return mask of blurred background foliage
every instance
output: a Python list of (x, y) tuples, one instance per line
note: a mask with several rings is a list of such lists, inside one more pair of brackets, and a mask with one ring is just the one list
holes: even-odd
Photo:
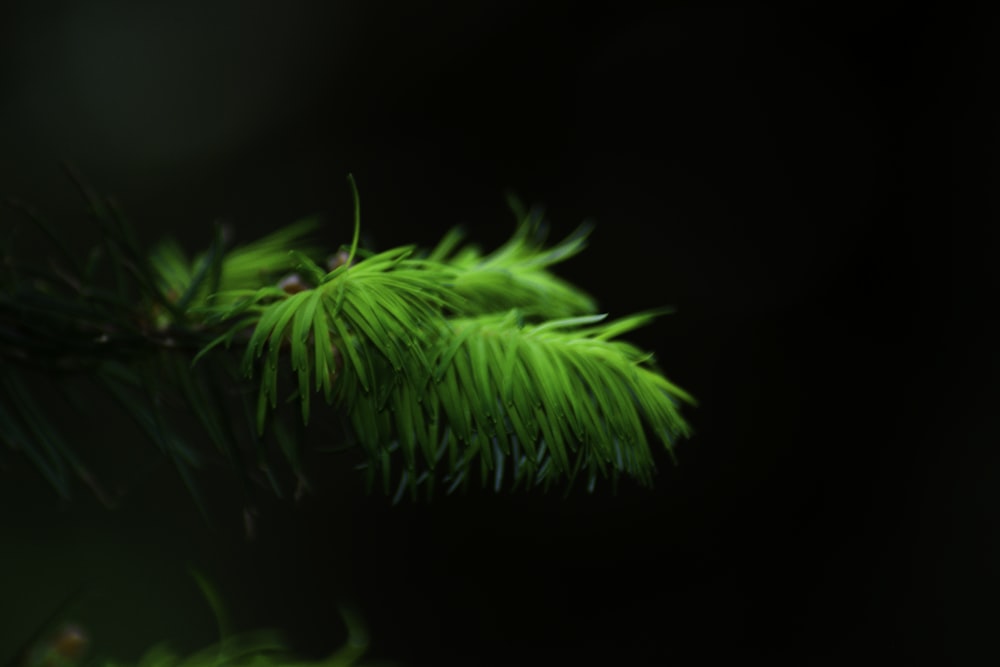
[[(504, 191), (545, 205), (557, 239), (586, 219), (596, 222), (591, 249), (559, 270), (615, 315), (671, 304), (678, 313), (628, 337), (658, 355), (674, 380), (701, 401), (691, 418), (697, 437), (679, 449), (677, 468), (663, 456), (653, 492), (630, 487), (588, 496), (470, 494), (393, 507), (381, 496), (367, 497), (353, 471), (326, 470), (322, 494), (298, 504), (278, 501), (260, 506), (256, 540), (246, 543), (233, 479), (205, 476), (208, 500), (221, 521), (206, 527), (169, 465), (131, 442), (144, 436), (100, 400), (60, 420), (131, 480), (130, 503), (110, 512), (88, 497), (64, 504), (20, 462), (5, 456), (0, 474), (0, 655), (30, 633), (65, 596), (80, 589), (69, 611), (88, 625), (97, 652), (131, 660), (164, 638), (188, 652), (217, 639), (211, 612), (185, 568), (193, 562), (216, 582), (240, 629), (280, 627), (304, 655), (319, 657), (343, 642), (335, 602), (355, 601), (372, 634), (372, 654), (418, 665), (567, 663), (575, 659), (654, 664), (696, 655), (699, 662), (751, 656), (797, 664), (838, 664), (857, 656), (978, 655), (989, 614), (955, 615), (946, 610), (970, 607), (951, 579), (983, 585), (962, 550), (983, 548), (979, 505), (989, 460), (973, 454), (926, 465), (936, 431), (954, 422), (920, 402), (943, 373), (943, 353), (920, 307), (950, 299), (940, 240), (916, 235), (914, 221), (949, 208), (941, 183), (979, 183), (950, 174), (955, 136), (982, 143), (968, 125), (932, 132), (953, 104), (979, 108), (957, 88), (976, 75), (990, 23), (872, 5), (858, 11), (683, 2), (586, 8), (575, 3), (127, 2), (103, 0), (85, 3), (13, 1), (0, 6), (0, 190), (41, 208), (75, 249), (94, 243), (81, 200), (56, 166), (68, 157), (100, 191), (116, 195), (147, 245), (170, 233), (190, 252), (208, 246), (212, 221), (224, 220), (244, 242), (313, 213), (323, 216), (334, 244), (349, 237), (351, 202), (342, 175), (353, 171), (362, 192), (367, 245), (431, 244), (457, 223), (489, 249), (512, 231)], [(44, 241), (26, 233), (24, 252), (46, 252)], [(13, 215), (2, 213), (0, 232), (11, 233)]]

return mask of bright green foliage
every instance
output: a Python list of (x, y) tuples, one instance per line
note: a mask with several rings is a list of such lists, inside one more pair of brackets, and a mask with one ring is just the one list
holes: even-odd
[(377, 392), (380, 379), (375, 373), (376, 357), (387, 361), (394, 373), (413, 378), (426, 373), (422, 340), (429, 331), (437, 331), (445, 322), (442, 312), (448, 295), (439, 273), (425, 269), (426, 262), (409, 259), (413, 248), (401, 248), (367, 258), (348, 269), (342, 266), (322, 276), (315, 287), (291, 295), (273, 288), (264, 288), (232, 306), (214, 311), (212, 316), (227, 322), (239, 318), (239, 327), (244, 325), (244, 313), (253, 312), (258, 315), (242, 365), (247, 376), (252, 376), (256, 360), (268, 351), (263, 360), (261, 402), (276, 407), (278, 368), (282, 350), (290, 347), (292, 368), (298, 376), (304, 419), (309, 420), (308, 400), (311, 373), (315, 378), (315, 390), (322, 388), (328, 400), (331, 396), (333, 379), (338, 372), (338, 353), (345, 353), (360, 385), (367, 392)]
[(652, 432), (668, 449), (689, 431), (678, 410), (678, 402), (692, 399), (650, 366), (651, 355), (613, 338), (653, 319), (652, 312), (606, 323), (587, 294), (549, 273), (548, 267), (582, 251), (587, 235), (583, 230), (550, 249), (543, 246), (537, 217), (522, 222), (509, 242), (486, 256), (473, 247), (458, 248), (459, 232), (449, 233), (438, 246), (421, 258), (412, 246), (393, 249), (325, 272), (304, 256), (296, 268), (315, 282), (315, 287), (290, 294), (269, 285), (252, 293), (221, 293), (226, 306), (209, 309), (214, 319), (239, 323), (221, 337), (228, 341), (255, 316), (242, 367), (249, 378), (260, 367), (261, 385), (256, 427), (263, 433), (267, 411), (278, 406), (278, 379), (284, 351), (288, 353), (304, 421), (310, 418), (310, 393), (322, 390), (325, 400), (346, 407), (356, 438), (367, 453), (372, 477), (380, 477), (387, 492), (392, 484), (389, 451), (402, 452), (397, 494), (442, 480), (452, 488), (467, 481), (475, 469), (499, 491), (505, 476), (523, 487), (584, 474), (591, 490), (598, 477), (616, 477), (621, 472), (649, 484), (654, 463), (645, 432)]
[[(650, 317), (642, 314), (615, 324), (597, 324), (604, 316), (592, 316), (530, 325), (513, 311), (505, 315), (451, 320), (430, 348), (432, 375), (418, 377), (416, 382), (400, 379), (385, 398), (358, 390), (349, 372), (344, 374), (344, 401), (354, 406), (350, 413), (355, 432), (377, 469), (383, 463), (378, 455), (386, 442), (398, 443), (403, 456), (398, 492), (439, 477), (453, 486), (466, 482), (471, 471), (479, 468), (482, 480), (500, 490), (505, 474), (517, 485), (529, 486), (584, 474), (591, 489), (598, 477), (624, 473), (648, 484), (654, 464), (645, 433), (648, 428), (668, 448), (688, 430), (677, 409), (677, 401), (691, 399), (648, 365), (650, 357), (625, 342), (610, 340), (615, 328), (637, 327)], [(388, 469), (383, 469), (383, 480), (388, 482)]]
[(290, 247), (299, 248), (299, 252), (317, 252), (313, 249), (301, 247), (303, 239), (319, 227), (316, 219), (304, 219), (252, 243), (235, 248), (223, 256), (222, 249), (223, 234), (221, 227), (216, 227), (216, 239), (209, 251), (190, 261), (176, 241), (167, 240), (158, 245), (150, 255), (150, 264), (157, 276), (159, 289), (176, 304), (180, 312), (195, 311), (206, 306), (209, 302), (218, 303), (220, 293), (236, 293), (241, 290), (252, 290), (295, 268), (298, 259), (289, 252)]
[[(165, 242), (143, 258), (114, 209), (87, 195), (106, 235), (116, 290), (91, 285), (93, 274), (79, 274), (86, 288), (68, 289), (56, 281), (28, 283), (15, 280), (0, 295), (0, 351), (11, 350), (45, 368), (58, 338), (88, 341), (68, 356), (120, 401), (177, 467), (192, 490), (199, 454), (174, 433), (162, 407), (166, 390), (178, 391), (211, 439), (250, 487), (248, 453), (280, 494), (269, 459), (275, 442), (302, 485), (301, 440), (284, 423), (282, 403), (297, 401), (303, 424), (316, 416), (315, 394), (348, 417), (350, 437), (363, 451), (371, 480), (398, 495), (443, 483), (449, 488), (466, 485), (474, 476), (495, 488), (545, 486), (582, 477), (591, 489), (600, 477), (616, 480), (621, 473), (648, 485), (655, 467), (649, 435), (669, 449), (689, 431), (678, 406), (693, 399), (663, 376), (649, 355), (618, 337), (650, 322), (661, 310), (610, 321), (598, 313), (591, 296), (550, 272), (553, 266), (582, 252), (589, 232), (585, 227), (561, 242), (547, 247), (540, 214), (511, 203), (520, 220), (511, 239), (490, 254), (463, 243), (460, 231), (449, 232), (432, 250), (404, 246), (374, 253), (359, 248), (360, 210), (356, 191), (353, 241), (328, 259), (308, 238), (317, 234), (316, 223), (305, 220), (250, 244), (228, 250), (220, 228), (208, 250), (191, 261), (175, 242)], [(46, 477), (64, 492), (66, 468), (84, 469), (58, 435), (30, 422), (32, 411), (21, 407), (16, 415), (0, 408), (0, 423), (8, 443), (26, 451)], [(11, 324), (15, 316), (35, 311), (56, 328), (33, 330)], [(255, 399), (245, 396), (221, 390), (241, 378), (254, 381)], [(17, 376), (1, 376), (0, 392), (17, 395)], [(235, 348), (242, 360), (235, 364), (226, 350)]]
[(451, 288), (464, 299), (461, 310), (466, 315), (494, 313), (517, 307), (526, 317), (558, 318), (596, 312), (596, 305), (591, 297), (581, 290), (547, 271), (547, 267), (572, 257), (584, 249), (589, 228), (583, 227), (564, 241), (549, 249), (543, 247), (544, 236), (539, 211), (525, 214), (516, 200), (511, 200), (510, 205), (521, 221), (511, 239), (499, 249), (484, 257), (476, 246), (467, 246), (453, 253), (462, 236), (459, 230), (452, 230), (429, 255), (429, 259), (443, 262), (458, 271)]

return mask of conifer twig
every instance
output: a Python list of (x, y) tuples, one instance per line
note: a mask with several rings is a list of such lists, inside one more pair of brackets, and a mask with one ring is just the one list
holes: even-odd
[[(591, 490), (599, 479), (626, 476), (648, 485), (656, 468), (650, 435), (672, 453), (675, 442), (691, 433), (679, 407), (694, 400), (662, 374), (650, 355), (619, 338), (667, 311), (651, 311), (615, 320), (598, 313), (593, 297), (552, 273), (552, 267), (584, 251), (590, 230), (585, 226), (561, 242), (548, 247), (540, 212), (510, 203), (521, 219), (508, 243), (485, 255), (454, 230), (429, 250), (407, 245), (375, 253), (360, 247), (360, 203), (352, 177), (355, 213), (351, 242), (324, 259), (315, 220), (303, 220), (247, 245), (231, 247), (224, 229), (216, 225), (207, 251), (191, 258), (171, 239), (143, 254), (119, 207), (80, 186), (101, 234), (100, 250), (87, 261), (58, 246), (60, 261), (32, 262), (5, 247), (0, 286), (0, 393), (0, 440), (29, 458), (61, 495), (69, 495), (68, 469), (94, 487), (93, 475), (72, 443), (48, 428), (33, 406), (31, 383), (61, 382), (67, 376), (91, 378), (120, 403), (172, 462), (197, 498), (195, 471), (206, 463), (205, 448), (175, 431), (177, 418), (192, 414), (216, 452), (240, 474), (248, 497), (258, 472), (279, 495), (290, 481), (271, 462), (279, 451), (300, 490), (309, 486), (300, 437), (287, 424), (284, 402), (297, 403), (300, 423), (307, 424), (317, 413), (315, 397), (346, 416), (371, 480), (398, 497), (442, 484), (455, 489), (476, 478), (497, 490), (583, 480)], [(16, 203), (51, 241), (59, 238), (34, 210)]]

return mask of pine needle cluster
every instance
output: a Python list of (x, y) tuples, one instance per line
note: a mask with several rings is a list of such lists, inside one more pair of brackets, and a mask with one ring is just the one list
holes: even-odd
[[(104, 240), (85, 263), (67, 250), (45, 269), (20, 264), (11, 248), (4, 250), (4, 280), (0, 287), (0, 439), (29, 458), (62, 495), (68, 495), (70, 471), (104, 494), (72, 446), (50, 425), (22, 374), (29, 368), (53, 379), (69, 373), (86, 375), (116, 399), (176, 466), (197, 498), (194, 472), (205, 460), (204, 449), (175, 434), (167, 405), (181, 404), (196, 416), (211, 442), (249, 485), (261, 473), (278, 494), (283, 490), (271, 463), (275, 442), (303, 488), (304, 424), (338, 415), (349, 425), (345, 440), (360, 449), (369, 480), (397, 498), (442, 486), (450, 490), (475, 482), (495, 489), (545, 487), (580, 479), (592, 490), (600, 477), (615, 481), (623, 474), (649, 485), (655, 468), (651, 437), (669, 450), (690, 431), (679, 409), (693, 398), (662, 375), (652, 355), (619, 338), (666, 311), (650, 311), (611, 321), (599, 313), (592, 297), (550, 269), (584, 250), (590, 229), (583, 227), (559, 243), (547, 246), (541, 213), (510, 202), (519, 222), (511, 239), (486, 254), (455, 229), (429, 250), (410, 245), (373, 253), (360, 247), (360, 203), (353, 179), (349, 179), (355, 201), (353, 241), (328, 254), (312, 241), (319, 227), (313, 220), (301, 221), (250, 244), (231, 248), (220, 226), (206, 251), (191, 259), (176, 242), (166, 241), (144, 254), (116, 206), (81, 186)], [(58, 237), (38, 214), (25, 209), (56, 245)], [(297, 404), (298, 419), (288, 419), (285, 403)]]

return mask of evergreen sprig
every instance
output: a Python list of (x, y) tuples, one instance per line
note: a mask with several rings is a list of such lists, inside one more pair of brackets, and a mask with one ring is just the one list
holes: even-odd
[[(441, 483), (451, 489), (468, 484), (478, 468), (480, 481), (496, 489), (550, 485), (582, 477), (591, 490), (599, 479), (626, 475), (648, 485), (655, 469), (649, 434), (669, 450), (690, 431), (678, 407), (694, 400), (660, 373), (651, 355), (618, 338), (666, 311), (651, 311), (612, 321), (598, 313), (592, 296), (550, 272), (553, 266), (583, 251), (590, 229), (585, 226), (560, 243), (547, 247), (541, 213), (510, 201), (519, 222), (511, 239), (490, 254), (463, 242), (462, 232), (452, 231), (429, 251), (408, 245), (376, 253), (360, 248), (360, 206), (354, 181), (349, 179), (355, 200), (353, 241), (326, 258), (314, 242), (317, 222), (306, 219), (250, 244), (229, 248), (225, 230), (217, 226), (208, 250), (192, 259), (169, 239), (143, 255), (115, 205), (82, 188), (103, 235), (101, 248), (86, 265), (66, 251), (49, 272), (16, 260), (10, 247), (3, 252), (6, 277), (0, 292), (0, 352), (6, 362), (0, 376), (0, 437), (25, 454), (62, 495), (68, 495), (67, 469), (99, 488), (71, 445), (48, 426), (22, 375), (32, 369), (50, 381), (67, 373), (88, 376), (123, 405), (197, 493), (193, 471), (205, 463), (206, 453), (175, 433), (173, 408), (187, 407), (203, 427), (218, 454), (240, 474), (248, 494), (259, 474), (279, 494), (283, 485), (270, 462), (275, 443), (303, 488), (307, 485), (301, 437), (280, 408), (286, 400), (297, 401), (302, 425), (315, 415), (313, 393), (348, 418), (348, 438), (361, 447), (370, 480), (399, 496)], [(53, 238), (59, 238), (37, 214), (28, 213)], [(235, 383), (247, 390), (223, 390)], [(109, 258), (103, 272), (94, 267)]]

